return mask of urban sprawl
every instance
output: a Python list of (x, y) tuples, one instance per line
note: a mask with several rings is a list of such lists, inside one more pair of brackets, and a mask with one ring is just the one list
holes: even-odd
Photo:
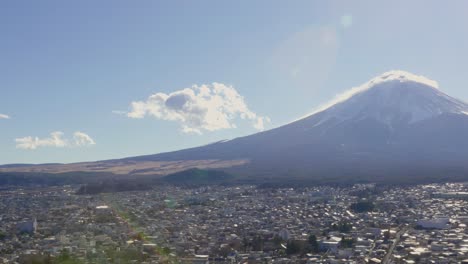
[(0, 263), (468, 263), (468, 184), (452, 183), (397, 187), (386, 187), (364, 184), (347, 187), (262, 188), (254, 186), (219, 186), (189, 187), (159, 186), (147, 191), (108, 193), (93, 195), (76, 195), (77, 186), (3, 188), (0, 192)]

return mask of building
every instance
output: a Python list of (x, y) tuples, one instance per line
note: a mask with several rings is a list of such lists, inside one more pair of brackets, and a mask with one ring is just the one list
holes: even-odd
[(449, 227), (450, 219), (445, 217), (441, 218), (429, 219), (422, 219), (417, 221), (416, 225), (422, 227), (420, 228), (429, 229), (445, 229)]
[(34, 217), (34, 220), (32, 221), (23, 222), (16, 224), (16, 230), (18, 234), (26, 233), (31, 235), (35, 233), (37, 229), (37, 221)]

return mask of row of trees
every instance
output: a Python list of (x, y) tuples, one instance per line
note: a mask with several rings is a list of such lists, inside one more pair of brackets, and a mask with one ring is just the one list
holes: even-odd
[(299, 254), (314, 253), (318, 253), (320, 252), (320, 248), (319, 244), (315, 235), (311, 234), (308, 239), (307, 241), (303, 241), (293, 240), (288, 241), (286, 245), (286, 254), (289, 255)]
[[(231, 243), (225, 247), (220, 249), (218, 253), (223, 256), (226, 256), (234, 250), (238, 250), (243, 252), (254, 251), (272, 250), (272, 246), (279, 254), (292, 255), (304, 255), (308, 253), (316, 254), (321, 252), (320, 245), (316, 235), (310, 234), (307, 240), (290, 240), (286, 241), (277, 235), (268, 239), (260, 235), (254, 236), (253, 238), (249, 239), (245, 237), (237, 243)], [(342, 233), (348, 232), (352, 229), (352, 225), (347, 222), (341, 222), (331, 226), (331, 230), (336, 230)], [(343, 236), (340, 245), (343, 248), (351, 248), (356, 244), (354, 239)]]
[(24, 255), (20, 257), (19, 262), (25, 264), (73, 264), (96, 263), (118, 263), (123, 264), (140, 263), (146, 261), (148, 256), (142, 253), (136, 249), (131, 249), (130, 248), (117, 251), (114, 249), (106, 249), (100, 252), (100, 254), (96, 254), (92, 256), (88, 256), (87, 260), (82, 260), (71, 254), (67, 250), (63, 250), (58, 256), (53, 257), (49, 255), (35, 254), (37, 255)]
[(337, 224), (333, 223), (331, 227), (331, 230), (335, 231), (339, 231), (341, 233), (347, 233), (351, 231), (352, 229), (352, 224), (351, 224), (347, 222), (341, 222)]
[(350, 209), (358, 213), (360, 213), (372, 211), (375, 209), (375, 206), (373, 202), (368, 200), (364, 200), (351, 204)]

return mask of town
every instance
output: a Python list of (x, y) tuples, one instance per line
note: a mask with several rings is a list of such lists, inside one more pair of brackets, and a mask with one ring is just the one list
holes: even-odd
[(146, 191), (106, 193), (91, 195), (76, 195), (77, 186), (3, 188), (0, 192), (0, 263), (468, 263), (468, 184), (457, 183), (404, 186), (377, 186), (373, 184), (359, 184), (347, 187), (327, 186), (296, 188), (268, 188), (249, 185), (185, 187), (168, 185), (154, 187)]

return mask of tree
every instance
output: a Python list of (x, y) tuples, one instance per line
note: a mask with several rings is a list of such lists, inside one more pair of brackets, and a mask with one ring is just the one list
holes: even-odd
[(345, 222), (341, 222), (338, 227), (338, 230), (343, 233), (347, 233), (352, 230), (352, 225), (349, 223)]
[(225, 247), (221, 247), (219, 250), (219, 255), (223, 257), (227, 257), (232, 250), (231, 251), (231, 247), (227, 246), (223, 246)]
[(347, 238), (343, 236), (341, 241), (340, 242), (340, 246), (344, 248), (351, 248), (353, 247), (355, 242), (353, 238)]
[(248, 247), (250, 246), (250, 242), (247, 237), (243, 237), (242, 243), (242, 247), (244, 252), (247, 252)]
[(288, 242), (286, 248), (286, 254), (289, 255), (298, 254), (301, 250), (301, 246), (299, 242), (294, 240), (292, 240)]
[(170, 254), (171, 252), (170, 248), (166, 247), (163, 247), (161, 250), (161, 254), (163, 255), (167, 255), (166, 256)]
[(51, 263), (58, 264), (78, 264), (83, 263), (80, 261), (75, 257), (71, 255), (70, 254), (67, 250), (62, 250), (60, 254), (55, 258), (53, 259)]
[(276, 235), (273, 237), (273, 243), (277, 246), (279, 246), (283, 240), (280, 236)]
[(342, 233), (347, 233), (351, 231), (352, 229), (352, 225), (350, 223), (346, 222), (341, 222), (337, 224), (332, 224), (331, 229), (332, 227), (332, 230), (338, 231)]
[(384, 241), (388, 241), (390, 238), (390, 230), (386, 231), (384, 233)]
[(262, 251), (263, 249), (264, 240), (263, 237), (259, 236), (257, 236), (253, 239), (252, 244), (252, 250), (255, 251)]
[(354, 211), (359, 213), (366, 212), (374, 210), (375, 206), (371, 201), (359, 201), (359, 202), (351, 204), (350, 208)]
[(318, 253), (319, 251), (319, 243), (317, 241), (317, 237), (313, 234), (311, 234), (308, 239), (309, 247), (310, 245), (310, 250), (314, 253)]

